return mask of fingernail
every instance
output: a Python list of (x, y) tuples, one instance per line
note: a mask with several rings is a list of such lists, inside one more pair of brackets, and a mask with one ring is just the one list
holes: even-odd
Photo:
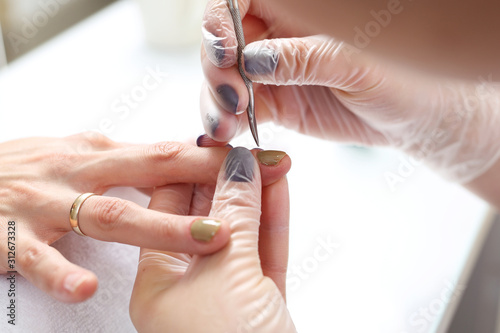
[[(222, 146), (224, 143), (216, 141), (206, 134), (202, 134), (204, 135), (201, 135), (197, 138), (196, 143), (198, 147), (222, 147)], [(223, 147), (234, 148), (229, 144), (227, 144)]]
[(206, 116), (207, 124), (208, 122), (211, 132), (211, 134), (214, 135), (219, 125), (219, 123), (218, 118), (217, 118), (213, 116), (209, 113), (207, 113)]
[(63, 284), (64, 289), (71, 293), (74, 293), (77, 289), (86, 279), (86, 275), (85, 275), (81, 273), (77, 272), (75, 273), (71, 273), (65, 277)]
[(251, 152), (245, 148), (241, 147), (238, 147), (231, 150), (228, 154), (226, 158), (225, 165), (225, 171), (226, 179), (230, 181), (237, 182), (250, 182), (253, 180), (254, 168), (254, 162), (255, 160)]
[(207, 141), (212, 139), (206, 134), (202, 134), (204, 135), (201, 135), (197, 138), (196, 143), (198, 147), (206, 147), (207, 145)]
[(216, 36), (212, 33), (208, 31), (204, 28), (202, 28), (203, 37), (203, 41), (206, 53), (209, 58), (215, 65), (219, 67), (223, 65), (224, 60), (225, 56), (225, 51), (224, 46), (222, 42), (222, 39)]
[(244, 55), (245, 70), (248, 74), (255, 75), (260, 75), (274, 73), (277, 67), (279, 60), (279, 56), (274, 50), (266, 48), (248, 48), (243, 51)]
[(257, 157), (260, 162), (261, 163), (267, 166), (274, 166), (278, 165), (283, 158), (287, 155), (285, 152), (281, 151), (268, 150), (264, 150), (257, 153)]
[(223, 107), (227, 110), (235, 114), (239, 113), (238, 112), (237, 108), (239, 100), (239, 97), (237, 93), (232, 86), (225, 84), (224, 84), (217, 87), (217, 92), (221, 97), (223, 101)]
[(191, 226), (191, 235), (193, 239), (204, 242), (209, 242), (215, 235), (221, 226), (221, 222), (216, 220), (206, 219), (199, 219), (195, 220)]

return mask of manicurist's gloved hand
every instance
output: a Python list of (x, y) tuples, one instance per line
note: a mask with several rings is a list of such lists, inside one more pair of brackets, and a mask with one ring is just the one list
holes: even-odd
[[(172, 214), (207, 213), (210, 217), (227, 221), (231, 231), (230, 241), (223, 249), (213, 255), (194, 255), (155, 251), (142, 248), (137, 276), (130, 305), (130, 312), (133, 323), (139, 332), (189, 332), (193, 333), (250, 332), (296, 332), (286, 306), (284, 296), (288, 246), (288, 189), (285, 175), (290, 166), (290, 160), (285, 156), (277, 166), (260, 166), (251, 152), (243, 148), (234, 148), (228, 155), (220, 171), (212, 204), (207, 200), (198, 200), (199, 192), (211, 192), (205, 187), (201, 188), (183, 184), (169, 185), (155, 189), (149, 208)], [(261, 171), (269, 184), (262, 186)]]
[[(348, 45), (325, 36), (308, 36), (307, 30), (301, 28), (299, 23), (293, 24), (270, 8), (264, 0), (239, 0), (247, 45), (243, 52), (246, 75), (254, 81), (256, 114), (258, 122), (272, 121), (303, 133), (323, 138), (368, 145), (389, 145), (399, 148), (436, 169), (447, 178), (462, 183), (472, 181), (489, 169), (498, 159), (500, 152), (500, 89), (492, 83), (474, 83), (431, 78), (366, 57), (357, 50)], [(236, 41), (232, 20), (225, 0), (210, 0), (206, 9), (203, 26), (204, 46), (202, 50), (202, 64), (206, 79), (201, 98), (202, 117), (207, 134), (217, 141), (227, 142), (247, 127), (247, 118), (243, 112), (248, 104), (248, 92), (237, 70)]]

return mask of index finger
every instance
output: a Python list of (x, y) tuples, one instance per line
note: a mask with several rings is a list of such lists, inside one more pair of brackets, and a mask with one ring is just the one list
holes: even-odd
[[(215, 184), (220, 166), (230, 149), (225, 147), (201, 148), (187, 144), (175, 142), (163, 142), (150, 145), (136, 145), (123, 148), (93, 153), (95, 157), (82, 166), (78, 176), (88, 184), (100, 184), (103, 190), (118, 186), (145, 187), (153, 187), (175, 183), (192, 183)], [(96, 188), (90, 190), (96, 192)], [(105, 192), (97, 190), (97, 192)]]

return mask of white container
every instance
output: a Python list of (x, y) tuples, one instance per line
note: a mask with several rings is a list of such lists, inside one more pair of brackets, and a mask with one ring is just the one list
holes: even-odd
[(202, 17), (206, 2), (202, 0), (137, 0), (140, 6), (147, 40), (153, 47), (162, 48), (189, 46), (201, 43), (201, 29)]

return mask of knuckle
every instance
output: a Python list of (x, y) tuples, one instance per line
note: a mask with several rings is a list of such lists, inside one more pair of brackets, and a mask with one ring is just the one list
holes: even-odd
[(107, 147), (111, 145), (113, 141), (101, 133), (89, 131), (88, 132), (84, 132), (82, 135), (84, 140), (94, 147)]
[(76, 141), (77, 141), (78, 145), (76, 147), (79, 153), (92, 152), (96, 148), (106, 148), (114, 146), (114, 141), (110, 139), (104, 135), (100, 133), (92, 131), (85, 131), (87, 132), (80, 133), (73, 136), (69, 137)]
[(120, 222), (123, 216), (126, 212), (128, 208), (128, 203), (124, 200), (117, 198), (106, 198), (97, 202), (94, 208), (95, 213), (95, 217), (99, 228), (108, 231), (114, 229)]
[(158, 234), (161, 240), (162, 239), (169, 239), (176, 238), (178, 237), (174, 237), (176, 232), (176, 229), (174, 225), (171, 221), (166, 221), (163, 223), (158, 224)]
[(146, 156), (150, 158), (154, 162), (161, 162), (170, 160), (175, 159), (180, 159), (185, 154), (187, 150), (187, 146), (183, 144), (175, 142), (162, 142), (153, 145), (149, 147), (150, 151), (147, 152)]
[(39, 244), (29, 244), (25, 249), (21, 251), (18, 259), (20, 266), (22, 266), (24, 270), (29, 270), (35, 266), (42, 261), (42, 257), (43, 257), (47, 250), (46, 248), (42, 248)]

